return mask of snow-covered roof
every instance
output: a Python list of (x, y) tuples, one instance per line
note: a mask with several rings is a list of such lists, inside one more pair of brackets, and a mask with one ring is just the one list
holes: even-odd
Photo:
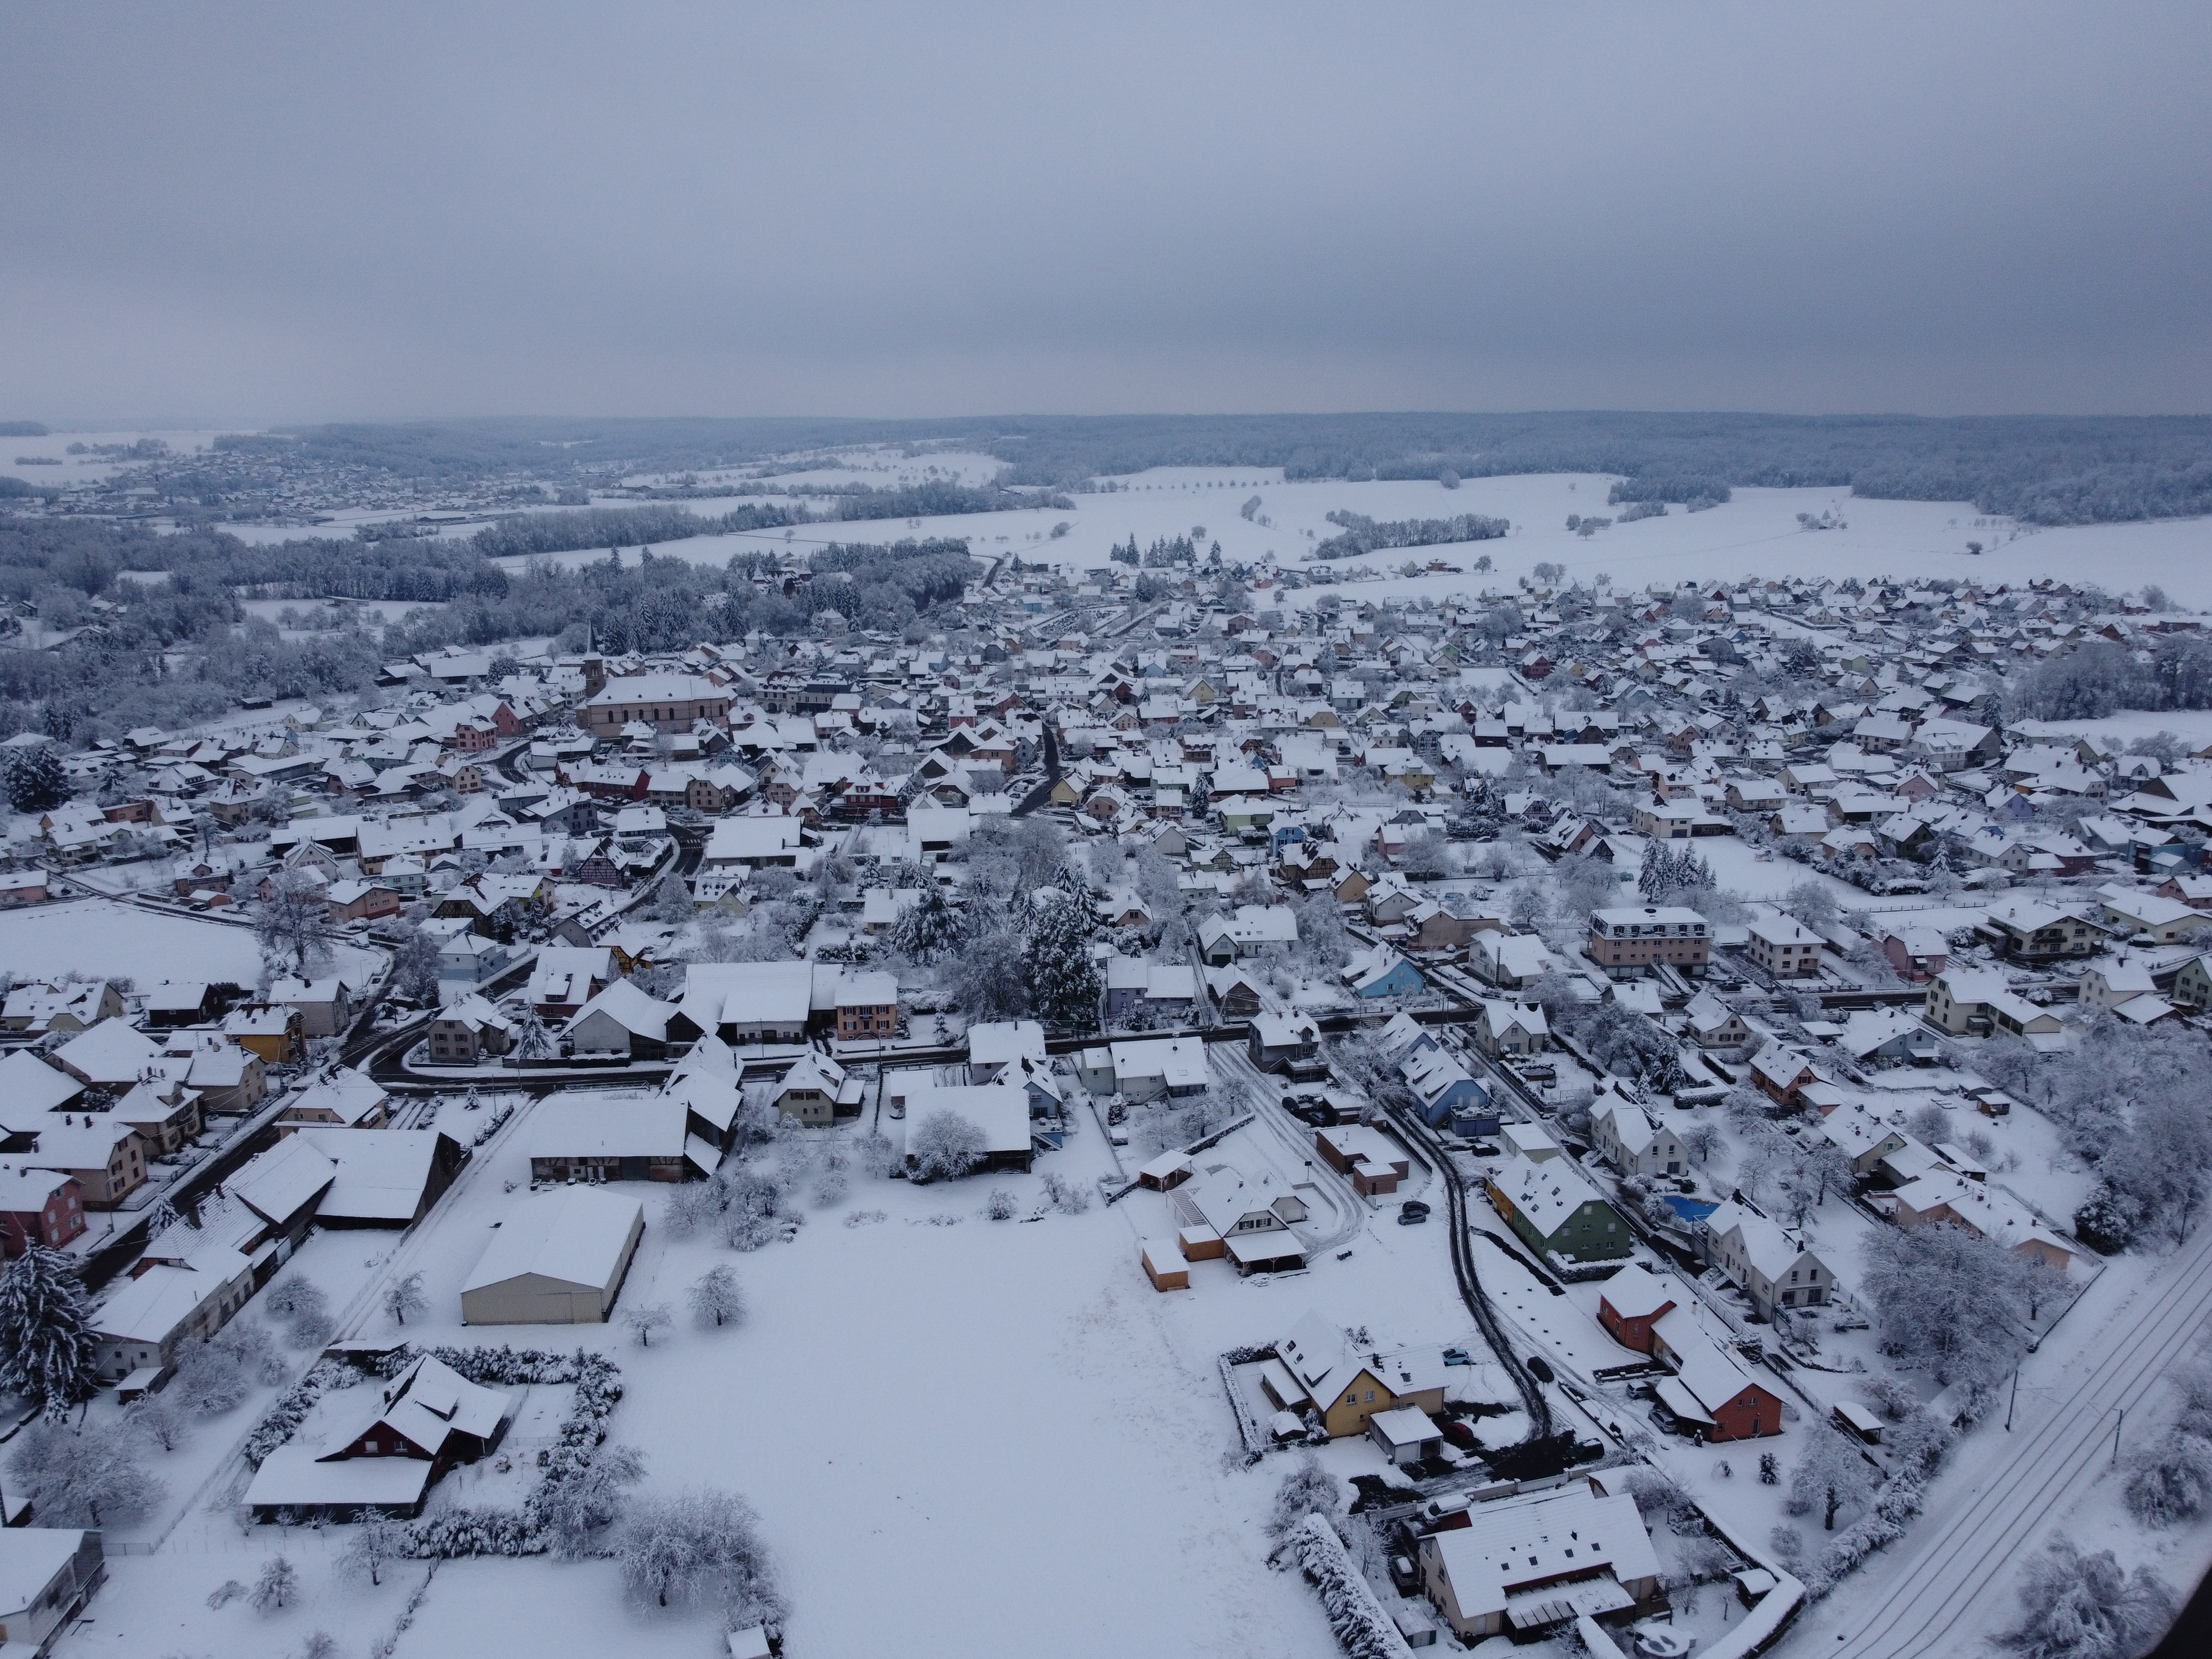
[(80, 1530), (27, 1526), (0, 1528), (0, 1620), (10, 1624), (40, 1600), (46, 1590), (82, 1547), (87, 1534)]
[(72, 1073), (95, 1085), (118, 1086), (137, 1082), (162, 1057), (160, 1046), (120, 1018), (108, 1018), (91, 1027), (54, 1052), (54, 1060)]
[(335, 1162), (295, 1135), (257, 1155), (223, 1182), (225, 1189), (274, 1226), (283, 1227), (329, 1188), (338, 1171)]
[(633, 1229), (642, 1223), (642, 1205), (636, 1200), (597, 1187), (580, 1185), (530, 1196), (515, 1205), (461, 1287), (465, 1293), (523, 1276), (534, 1276), (581, 1289), (605, 1291), (626, 1252)]
[(1509, 1595), (1525, 1588), (1609, 1574), (1619, 1582), (1655, 1577), (1659, 1571), (1655, 1552), (1631, 1497), (1600, 1495), (1589, 1485), (1577, 1485), (1553, 1492), (1503, 1499), (1469, 1507), (1468, 1526), (1432, 1534), (1431, 1540), (1463, 1619), (1504, 1612)]
[(289, 1139), (310, 1146), (333, 1164), (335, 1175), (317, 1212), (321, 1219), (404, 1224), (414, 1218), (433, 1177), (441, 1133), (435, 1130), (387, 1130), (368, 1133), (332, 1127), (300, 1128)]

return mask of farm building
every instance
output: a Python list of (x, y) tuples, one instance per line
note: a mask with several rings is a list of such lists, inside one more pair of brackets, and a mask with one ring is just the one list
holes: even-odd
[(515, 1206), (462, 1286), (462, 1317), (468, 1325), (604, 1323), (610, 1316), (644, 1228), (642, 1206), (636, 1200), (591, 1187), (574, 1187), (552, 1194), (534, 1194)]

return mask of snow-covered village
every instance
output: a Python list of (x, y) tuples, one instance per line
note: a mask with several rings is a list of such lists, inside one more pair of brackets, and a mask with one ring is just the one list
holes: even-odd
[(2212, 1651), (2212, 333), (2204, 7), (1232, 8), (297, 7), (122, 4), (0, 14), (0, 1659), (2197, 1659)]
[[(303, 529), (151, 530), (58, 495), (5, 526), (19, 568), (167, 568), (79, 590), (76, 638), (10, 661), (70, 668), (5, 749), (10, 820), (1, 1099), (9, 1265), (0, 1288), (11, 1630), (64, 1654), (434, 1652), (457, 1620), (488, 1653), (586, 1640), (648, 1652), (914, 1650), (969, 1626), (984, 1584), (1008, 1644), (1173, 1651), (1265, 1631), (1290, 1650), (1505, 1645), (1730, 1656), (1832, 1628), (1865, 1652), (1889, 1622), (2010, 1615), (2014, 1574), (1967, 1569), (2059, 1523), (2094, 1595), (2092, 1542), (2172, 1591), (2212, 1557), (2212, 1371), (2202, 1369), (2212, 956), (2212, 618), (2151, 586), (2116, 595), (2075, 575), (1618, 580), (1578, 570), (1646, 526), (1731, 538), (1752, 514), (1875, 560), (1789, 497), (1667, 508), (1601, 533), (1480, 514), (1388, 520), (1331, 503), (1485, 503), (1492, 489), (1179, 471), (867, 542), (804, 516), (729, 550), (731, 507), (622, 506), (368, 520), (344, 544)], [(161, 646), (192, 559), (392, 554), (471, 594), (381, 612), (301, 592)], [(1633, 494), (1632, 480), (1502, 480), (1512, 510)], [(866, 448), (784, 461), (832, 484), (908, 462)], [(1072, 1493), (1133, 1522), (1071, 1547)], [(552, 631), (486, 639), (509, 616)]]

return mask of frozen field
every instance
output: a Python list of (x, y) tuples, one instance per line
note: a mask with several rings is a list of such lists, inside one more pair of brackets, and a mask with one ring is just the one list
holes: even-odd
[[(401, 1251), (392, 1272), (422, 1270), (434, 1310), (421, 1330), (427, 1340), (585, 1343), (607, 1349), (623, 1364), (626, 1395), (612, 1432), (647, 1453), (652, 1486), (703, 1482), (742, 1492), (760, 1511), (792, 1594), (795, 1651), (953, 1656), (974, 1650), (983, 1630), (990, 1650), (1066, 1655), (1322, 1653), (1332, 1643), (1315, 1597), (1297, 1577), (1267, 1572), (1261, 1524), (1284, 1466), (1236, 1467), (1237, 1431), (1213, 1364), (1223, 1347), (1271, 1337), (1313, 1304), (1344, 1319), (1416, 1320), (1440, 1341), (1464, 1337), (1436, 1230), (1391, 1230), (1390, 1252), (1359, 1247), (1357, 1280), (1318, 1273), (1259, 1285), (1208, 1262), (1188, 1295), (1158, 1296), (1138, 1269), (1135, 1241), (1154, 1194), (1030, 1223), (982, 1218), (988, 1190), (1007, 1188), (1027, 1215), (1042, 1205), (1041, 1177), (1002, 1174), (925, 1188), (854, 1175), (850, 1198), (813, 1214), (795, 1242), (738, 1256), (708, 1237), (674, 1241), (659, 1224), (665, 1188), (622, 1185), (647, 1205), (647, 1230), (620, 1304), (671, 1303), (679, 1323), (643, 1352), (618, 1328), (460, 1328), (458, 1290), (514, 1200), (501, 1188), (526, 1176), (527, 1112), (491, 1144), (445, 1210)], [(544, 1569), (500, 1562), (439, 1573), (424, 1618), (452, 1645), (398, 1650), (519, 1659), (544, 1651), (548, 1630), (588, 1630), (606, 1644), (639, 1654), (703, 1655), (712, 1639), (706, 1620), (625, 1612), (596, 1574), (562, 1577), (547, 1616), (493, 1617), (504, 1595), (531, 1600)], [(751, 1307), (741, 1328), (699, 1332), (683, 1314), (684, 1288), (716, 1261), (733, 1263)], [(1087, 1182), (1107, 1167), (1103, 1144), (1091, 1126), (1047, 1166)], [(1371, 1467), (1371, 1453), (1346, 1447), (1346, 1468)], [(881, 1211), (884, 1218), (848, 1227), (846, 1215)], [(383, 1334), (382, 1316), (370, 1314), (362, 1333)]]
[[(1568, 515), (1616, 517), (1605, 501), (1611, 480), (1591, 475), (1543, 475), (1468, 480), (1455, 491), (1427, 481), (1283, 483), (1271, 469), (1161, 469), (1119, 481), (1126, 489), (1073, 496), (1074, 507), (815, 526), (694, 539), (656, 547), (656, 554), (720, 564), (733, 553), (847, 540), (963, 535), (982, 556), (1018, 554), (1078, 570), (1104, 563), (1109, 548), (1134, 535), (1141, 545), (1202, 528), (1231, 560), (1299, 562), (1316, 542), (1337, 532), (1327, 514), (1346, 510), (1382, 520), (1476, 514), (1510, 519), (1514, 534), (1480, 544), (1380, 552), (1361, 562), (1376, 569), (1433, 557), (1466, 567), (1487, 554), (1494, 569), (1355, 584), (1358, 593), (1443, 596), (1493, 587), (1508, 592), (1540, 562), (1562, 564), (1571, 580), (1609, 576), (1616, 586), (1708, 578), (1942, 574), (1983, 581), (2021, 582), (2044, 576), (2099, 584), (2117, 593), (2156, 581), (2183, 604), (2212, 606), (2212, 521), (2193, 520), (2039, 530), (1980, 519), (1970, 504), (1857, 500), (1846, 489), (1737, 489), (1731, 502), (1705, 512), (1615, 525), (1586, 539), (1565, 529)], [(1839, 514), (1844, 528), (1808, 532), (1797, 525), (1798, 513)], [(731, 500), (687, 503), (702, 514), (727, 510)], [(553, 556), (571, 565), (605, 555), (582, 551)], [(1255, 493), (1262, 501), (1250, 521), (1238, 509)], [(1287, 596), (1291, 606), (1310, 604), (1314, 589)], [(1049, 532), (1064, 520), (1071, 530), (1056, 541)]]
[[(255, 983), (262, 966), (253, 928), (189, 916), (163, 915), (125, 903), (90, 899), (0, 913), (0, 962), (20, 980), (53, 977), (65, 974), (133, 978), (142, 988), (165, 979)], [(336, 968), (350, 981), (366, 980), (382, 965), (380, 955), (356, 946), (335, 945)]]

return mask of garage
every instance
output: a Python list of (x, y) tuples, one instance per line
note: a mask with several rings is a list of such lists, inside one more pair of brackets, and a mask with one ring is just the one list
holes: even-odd
[(601, 1188), (579, 1186), (527, 1197), (503, 1223), (462, 1287), (462, 1319), (466, 1325), (600, 1323), (609, 1318), (644, 1228), (642, 1206), (634, 1198), (619, 1196)]

